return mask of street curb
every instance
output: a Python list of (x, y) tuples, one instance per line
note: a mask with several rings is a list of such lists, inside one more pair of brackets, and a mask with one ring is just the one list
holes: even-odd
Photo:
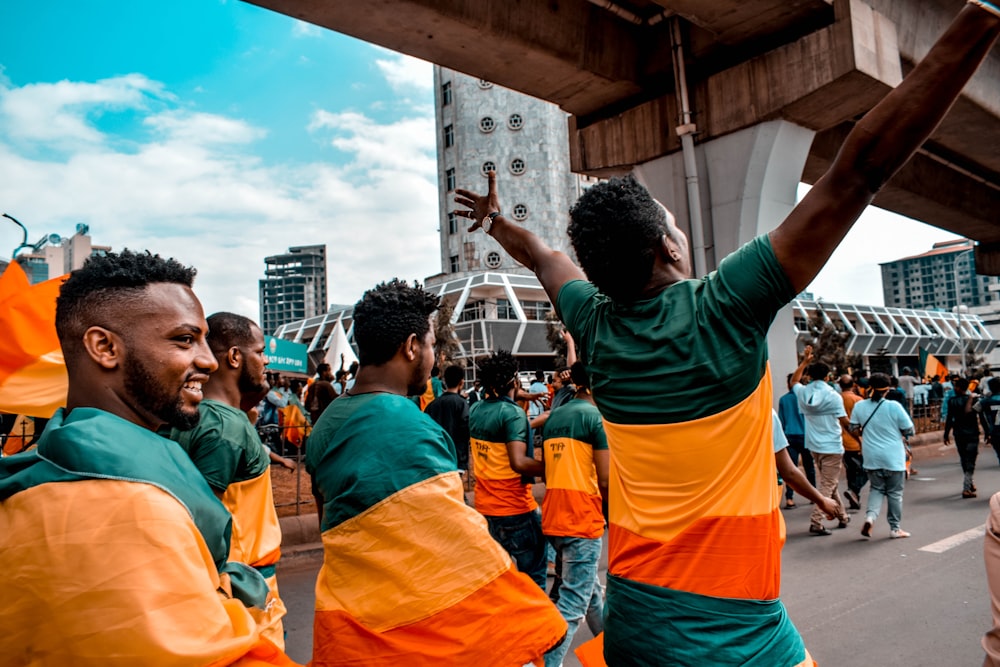
[(318, 549), (322, 549), (322, 544), (319, 529), (317, 513), (306, 514), (279, 518), (279, 523), (282, 535), (282, 554), (288, 555), (295, 551), (295, 547), (314, 545), (318, 545)]

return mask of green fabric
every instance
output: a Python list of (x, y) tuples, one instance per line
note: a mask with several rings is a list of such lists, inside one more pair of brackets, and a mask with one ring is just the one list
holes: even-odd
[(257, 478), (269, 470), (270, 458), (257, 433), (244, 412), (227, 404), (211, 399), (205, 399), (199, 404), (200, 420), (196, 427), (187, 431), (172, 429), (168, 436), (183, 448), (211, 487), (222, 493), (232, 484)]
[(680, 667), (702, 667), (706, 665), (741, 665), (745, 667), (789, 667), (804, 661), (806, 654), (802, 640), (780, 600), (767, 601), (739, 600), (710, 597), (648, 585), (608, 575), (604, 654), (607, 664), (618, 667), (664, 665)]
[(552, 412), (543, 427), (543, 440), (562, 437), (572, 439), (592, 445), (594, 450), (608, 450), (608, 445), (600, 412), (595, 406), (587, 401), (579, 399), (574, 399)]
[(508, 400), (492, 398), (488, 398), (477, 402), (470, 407), (469, 420), (470, 437), (488, 442), (503, 443), (518, 441), (527, 443), (529, 426), (526, 414), (518, 405)]
[[(220, 573), (229, 571), (235, 565), (227, 562), (230, 547), (231, 517), (184, 452), (176, 443), (110, 413), (94, 408), (77, 408), (67, 415), (62, 408), (51, 419), (35, 450), (0, 460), (0, 500), (39, 484), (101, 479), (150, 484), (171, 495), (186, 509), (202, 536)], [(253, 576), (239, 571), (234, 579), (234, 594), (248, 606), (264, 607), (266, 600), (266, 582), (261, 590)]]
[(679, 423), (716, 414), (741, 402), (757, 388), (765, 371), (767, 359), (766, 333), (778, 310), (796, 296), (767, 239), (764, 234), (722, 260), (718, 270), (700, 280), (686, 280), (671, 285), (653, 298), (628, 304), (614, 303), (586, 281), (571, 281), (562, 287), (555, 302), (558, 314), (577, 342), (579, 354), (590, 374), (594, 399), (603, 416), (615, 424), (660, 424)]
[(318, 421), (307, 445), (307, 465), (325, 503), (321, 530), (325, 531), (363, 512), (384, 499), (412, 485), (439, 474), (457, 471), (455, 446), (445, 431), (406, 397), (387, 393), (374, 393), (340, 397), (328, 407)]

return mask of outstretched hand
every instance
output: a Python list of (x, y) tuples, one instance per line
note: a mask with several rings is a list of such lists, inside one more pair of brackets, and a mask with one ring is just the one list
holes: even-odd
[(456, 214), (470, 219), (472, 223), (467, 231), (472, 232), (481, 227), (481, 222), (489, 213), (501, 211), (497, 193), (495, 170), (488, 172), (488, 190), (486, 195), (480, 195), (465, 189), (456, 189), (455, 202), (471, 210), (457, 210)]

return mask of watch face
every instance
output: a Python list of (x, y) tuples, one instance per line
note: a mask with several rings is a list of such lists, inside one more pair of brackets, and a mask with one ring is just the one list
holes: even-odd
[(493, 218), (488, 215), (481, 220), (481, 226), (485, 233), (489, 233), (493, 223)]

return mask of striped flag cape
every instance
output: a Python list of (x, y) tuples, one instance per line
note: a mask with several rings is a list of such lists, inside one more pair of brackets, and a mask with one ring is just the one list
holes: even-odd
[(333, 402), (316, 425), (307, 448), (307, 465), (324, 497), (322, 525), (324, 564), (317, 581), (312, 667), (359, 665), (370, 667), (469, 665), (476, 667), (520, 667), (529, 661), (538, 660), (565, 635), (567, 625), (546, 595), (527, 575), (519, 572), (504, 549), (490, 537), (484, 517), (465, 504), (452, 441), (440, 427), (402, 395), (376, 393), (342, 397)]
[(62, 276), (32, 286), (20, 264), (15, 261), (10, 263), (0, 279), (0, 331), (5, 332), (0, 338), (0, 411), (37, 417), (50, 418), (57, 409), (65, 404), (67, 392), (67, 377), (62, 352), (55, 330), (55, 304), (61, 284), (67, 276)]
[(920, 366), (922, 371), (923, 377), (932, 377), (936, 375), (945, 378), (949, 374), (945, 365), (935, 356), (929, 353), (926, 349), (920, 348), (919, 350)]

